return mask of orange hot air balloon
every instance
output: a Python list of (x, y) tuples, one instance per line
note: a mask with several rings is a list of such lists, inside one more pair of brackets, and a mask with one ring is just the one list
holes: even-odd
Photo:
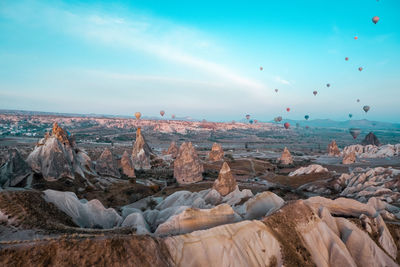
[(141, 117), (141, 113), (139, 112), (137, 112), (134, 114), (137, 120), (139, 120)]
[(316, 96), (318, 92), (317, 91), (313, 91), (314, 96)]
[(375, 24), (377, 24), (380, 18), (378, 16), (374, 16), (372, 19), (372, 22)]
[(161, 110), (160, 113), (161, 116), (164, 116), (165, 112), (164, 110)]
[(345, 60), (348, 61), (350, 59), (347, 57), (345, 57)]
[(355, 36), (354, 39), (357, 40), (358, 38), (359, 37)]
[(286, 111), (289, 112), (290, 110), (289, 106), (287, 109), (286, 107)]
[(364, 68), (360, 67), (357, 69), (361, 72), (363, 69)]
[(285, 129), (289, 129), (290, 125), (287, 121), (285, 124), (284, 122), (284, 125)]

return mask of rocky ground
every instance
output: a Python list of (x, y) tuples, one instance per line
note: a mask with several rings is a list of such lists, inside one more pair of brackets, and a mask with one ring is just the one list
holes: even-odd
[[(2, 266), (45, 265), (68, 266), (72, 265), (163, 266), (400, 266), (400, 164), (399, 145), (389, 145), (372, 134), (366, 137), (375, 144), (352, 145), (345, 139), (325, 140), (324, 145), (316, 151), (314, 140), (305, 139), (310, 145), (294, 145), (286, 140), (298, 137), (298, 133), (289, 133), (281, 140), (273, 138), (282, 134), (279, 129), (268, 137), (261, 137), (260, 129), (237, 128), (232, 130), (201, 131), (191, 134), (172, 132), (163, 124), (164, 133), (151, 134), (146, 128), (130, 135), (131, 140), (111, 143), (88, 142), (65, 130), (64, 125), (54, 124), (51, 130), (39, 140), (10, 138), (1, 140), (0, 193), (0, 261)], [(344, 162), (343, 158), (351, 153), (355, 154), (353, 162)], [(205, 133), (209, 139), (201, 139)]]

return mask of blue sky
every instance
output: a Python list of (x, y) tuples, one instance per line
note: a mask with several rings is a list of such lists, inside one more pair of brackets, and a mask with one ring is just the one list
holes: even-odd
[[(354, 118), (400, 122), (400, 15), (400, 0), (322, 1), (318, 0), (244, 1), (187, 1), (85, 1), (15, 1), (0, 1), (0, 108), (63, 112), (113, 114), (129, 115), (140, 110), (144, 116), (157, 116), (160, 109), (165, 110), (168, 117), (172, 114), (210, 120), (240, 120), (247, 113), (260, 120), (269, 120), (281, 114), (284, 118), (301, 119), (307, 114), (312, 118), (329, 118), (344, 121), (351, 112)], [(362, 110), (362, 105), (370, 105), (372, 110), (366, 115)], [(380, 16), (380, 21), (375, 26), (371, 20), (373, 16)], [(313, 90), (318, 90), (318, 95), (313, 97)], [(286, 113), (285, 108), (290, 107), (292, 112)], [(360, 66), (364, 68), (362, 72), (357, 71)]]

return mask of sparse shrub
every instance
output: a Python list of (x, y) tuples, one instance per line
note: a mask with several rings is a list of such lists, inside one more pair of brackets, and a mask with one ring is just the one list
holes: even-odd
[(147, 208), (151, 209), (152, 210), (157, 206), (157, 202), (152, 198), (151, 197), (149, 201), (147, 201)]

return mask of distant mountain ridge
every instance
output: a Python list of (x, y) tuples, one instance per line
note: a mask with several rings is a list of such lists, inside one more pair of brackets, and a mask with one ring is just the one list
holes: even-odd
[(309, 121), (303, 120), (290, 120), (283, 120), (289, 123), (294, 126), (298, 123), (302, 126), (306, 126), (318, 128), (337, 128), (341, 129), (354, 128), (367, 129), (371, 130), (376, 129), (400, 129), (400, 123), (391, 123), (387, 122), (371, 121), (364, 119), (360, 120), (356, 120), (336, 121), (329, 119), (323, 119), (307, 120)]

